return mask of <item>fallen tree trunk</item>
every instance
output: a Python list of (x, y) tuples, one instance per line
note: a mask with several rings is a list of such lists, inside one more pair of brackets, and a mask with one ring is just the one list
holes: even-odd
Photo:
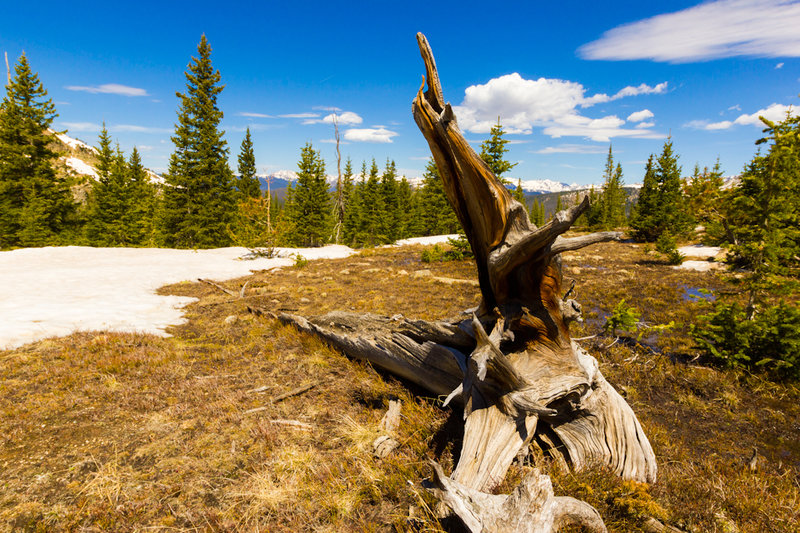
[[(604, 464), (623, 477), (649, 483), (655, 481), (656, 467), (653, 451), (636, 417), (622, 397), (604, 379), (595, 360), (570, 339), (568, 323), (580, 317), (580, 304), (563, 296), (560, 253), (621, 237), (618, 232), (595, 233), (575, 238), (561, 237), (589, 206), (587, 197), (579, 204), (556, 214), (553, 219), (539, 228), (530, 223), (525, 207), (515, 201), (463, 137), (450, 104), (445, 104), (434, 59), (424, 35), (416, 35), (426, 68), (427, 91), (424, 80), (413, 103), (414, 118), (430, 146), (449, 201), (456, 213), (474, 253), (482, 300), (473, 318), (458, 322), (430, 322), (337, 312), (310, 318), (283, 314), (277, 318), (319, 336), (350, 355), (365, 360), (464, 406), (465, 430), (461, 454), (454, 471), (448, 479), (437, 469), (437, 492), (457, 513), (455, 495), (472, 502), (502, 481), (513, 459), (537, 434), (551, 453), (560, 455), (575, 469)], [(503, 501), (487, 494), (481, 507), (514, 511), (521, 516), (532, 506), (518, 502), (540, 482), (531, 478)], [(486, 519), (486, 531), (512, 531), (498, 525), (505, 521)], [(558, 526), (558, 520), (543, 520), (544, 526), (523, 531), (547, 531)]]

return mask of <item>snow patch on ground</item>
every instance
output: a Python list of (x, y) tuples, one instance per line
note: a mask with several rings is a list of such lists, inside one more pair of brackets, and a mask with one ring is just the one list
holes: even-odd
[(344, 246), (331, 246), (307, 249), (279, 249), (280, 258), (243, 260), (248, 253), (246, 248), (227, 248), (208, 250), (185, 250), (128, 248), (70, 247), (30, 248), (0, 252), (0, 349), (9, 349), (49, 337), (67, 335), (80, 330), (101, 330), (150, 333), (166, 337), (165, 327), (185, 322), (181, 309), (196, 299), (185, 297), (156, 295), (155, 290), (165, 285), (200, 278), (208, 278), (219, 281), (245, 276), (253, 271), (294, 264), (294, 255), (299, 254), (308, 259), (335, 258), (347, 257), (356, 251)]
[(68, 167), (80, 174), (85, 175), (91, 176), (96, 180), (100, 178), (95, 168), (78, 158), (74, 157), (62, 157)]
[(724, 264), (719, 262), (713, 261), (687, 260), (673, 268), (678, 269), (699, 271), (703, 272), (715, 270), (721, 270), (725, 268)]
[(678, 251), (682, 254), (688, 257), (717, 257), (722, 252), (722, 248), (718, 247), (698, 245), (690, 245), (678, 248)]
[(446, 235), (419, 237), (399, 240), (394, 244), (388, 246), (397, 246), (418, 244), (427, 245), (445, 243), (450, 239), (456, 239), (460, 236), (457, 234), (452, 234)]

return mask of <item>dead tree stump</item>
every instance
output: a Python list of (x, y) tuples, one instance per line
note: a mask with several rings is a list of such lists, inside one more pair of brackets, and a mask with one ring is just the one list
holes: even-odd
[[(482, 300), (472, 319), (459, 322), (430, 322), (337, 312), (310, 318), (283, 314), (278, 319), (321, 337), (353, 357), (363, 359), (463, 405), (465, 420), (464, 444), (456, 468), (449, 478), (436, 469), (437, 493), (461, 517), (456, 499), (465, 498), (474, 508), (475, 494), (484, 493), (503, 480), (514, 457), (536, 435), (575, 469), (603, 464), (624, 478), (653, 483), (657, 474), (654, 453), (633, 411), (603, 377), (595, 359), (570, 339), (569, 323), (580, 316), (580, 304), (563, 296), (560, 253), (619, 238), (619, 232), (601, 232), (573, 238), (561, 237), (589, 206), (588, 199), (558, 214), (540, 228), (530, 224), (525, 207), (514, 199), (462, 136), (452, 109), (444, 100), (433, 55), (424, 35), (416, 34), (427, 75), (413, 102), (413, 116), (429, 145), (449, 199), (474, 251)], [(533, 486), (541, 486), (539, 477), (532, 476), (510, 496), (487, 496), (480, 531), (512, 531), (500, 523), (516, 523), (504, 514), (511, 509), (520, 516), (536, 512), (520, 497), (544, 499), (575, 511), (592, 531), (604, 530), (582, 502), (554, 499), (531, 495)], [(555, 519), (541, 523), (551, 525), (519, 531), (549, 531), (560, 523)], [(557, 516), (572, 516), (565, 510)]]

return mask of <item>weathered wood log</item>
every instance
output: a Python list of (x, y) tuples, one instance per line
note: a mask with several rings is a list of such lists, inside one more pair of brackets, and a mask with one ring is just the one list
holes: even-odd
[(530, 223), (525, 207), (514, 199), (462, 136), (452, 107), (444, 99), (433, 55), (423, 34), (416, 35), (427, 73), (412, 105), (414, 118), (430, 147), (447, 195), (474, 253), (481, 296), (480, 305), (471, 320), (430, 322), (337, 312), (310, 318), (283, 314), (277, 318), (323, 338), (351, 356), (365, 360), (464, 407), (465, 431), (460, 458), (449, 479), (435, 466), (437, 492), (472, 531), (552, 531), (564, 517), (574, 515), (593, 532), (606, 530), (595, 510), (577, 500), (554, 498), (547, 477), (532, 473), (510, 497), (485, 494), (502, 480), (515, 456), (536, 436), (577, 470), (597, 464), (608, 466), (620, 476), (646, 482), (655, 481), (656, 467), (653, 451), (633, 411), (600, 374), (597, 361), (570, 339), (569, 323), (580, 318), (581, 305), (562, 294), (561, 253), (621, 237), (619, 232), (604, 232), (569, 238), (562, 236), (589, 206), (589, 198), (561, 212), (539, 228)]
[(470, 533), (548, 533), (556, 531), (563, 526), (572, 525), (583, 526), (584, 530), (595, 533), (605, 533), (606, 529), (602, 519), (597, 511), (587, 503), (570, 497), (555, 497), (549, 477), (542, 475), (535, 469), (526, 476), (510, 495), (494, 495), (483, 493), (462, 484), (446, 476), (438, 464), (433, 463), (434, 473), (432, 490), (440, 500), (453, 510)]

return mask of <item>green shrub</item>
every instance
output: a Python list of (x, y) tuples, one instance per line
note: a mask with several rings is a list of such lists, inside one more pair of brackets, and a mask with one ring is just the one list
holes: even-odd
[(309, 263), (309, 260), (305, 258), (302, 255), (298, 254), (295, 257), (295, 261), (294, 266), (297, 268), (302, 268), (306, 267)]
[(603, 329), (606, 333), (610, 332), (615, 335), (617, 330), (628, 331), (636, 330), (640, 316), (639, 312), (633, 307), (626, 304), (625, 299), (622, 299), (615, 307), (606, 322)]
[(668, 263), (672, 265), (678, 265), (682, 263), (685, 258), (685, 256), (678, 251), (675, 238), (669, 232), (665, 232), (657, 239), (655, 247), (657, 251), (663, 255), (664, 255)]
[(472, 256), (471, 246), (463, 235), (456, 239), (448, 239), (450, 250), (440, 244), (436, 244), (431, 247), (424, 250), (421, 255), (421, 261), (425, 263), (453, 261), (459, 261)]
[(777, 305), (765, 307), (748, 319), (746, 309), (738, 303), (716, 303), (710, 313), (698, 317), (698, 322), (692, 326), (691, 331), (693, 337), (714, 363), (727, 368), (743, 367), (752, 370), (764, 371), (779, 379), (800, 380), (800, 308), (781, 302)]

